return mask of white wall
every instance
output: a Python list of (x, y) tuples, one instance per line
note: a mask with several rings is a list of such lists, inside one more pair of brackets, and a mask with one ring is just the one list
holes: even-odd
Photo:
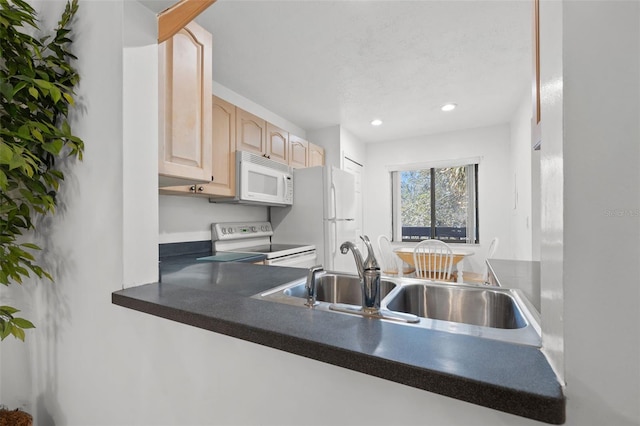
[[(117, 309), (109, 303), (111, 292), (123, 287), (124, 210), (123, 191), (123, 1), (90, 1), (81, 2), (74, 26), (72, 50), (80, 57), (76, 65), (81, 77), (77, 105), (72, 111), (71, 125), (74, 132), (84, 140), (86, 148), (83, 163), (63, 162), (66, 176), (59, 197), (60, 204), (56, 216), (42, 221), (35, 240), (44, 247), (42, 260), (55, 279), (55, 283), (27, 281), (23, 287), (2, 289), (2, 302), (16, 303), (38, 327), (27, 336), (27, 344), (8, 338), (0, 344), (2, 355), (0, 388), (2, 403), (11, 406), (26, 406), (36, 417), (36, 424), (87, 424), (100, 418), (103, 412), (113, 409), (102, 406), (99, 400), (119, 392), (111, 372), (118, 366), (112, 360), (127, 359), (117, 333), (125, 327), (123, 317), (114, 315)], [(54, 28), (64, 7), (64, 2), (48, 1), (34, 3), (42, 19), (41, 28)]]
[(541, 162), (540, 150), (536, 150), (531, 153), (531, 182), (532, 186), (531, 191), (531, 218), (532, 234), (531, 238), (532, 246), (532, 260), (540, 261), (541, 237)]
[[(122, 108), (123, 132), (123, 256), (123, 286), (128, 287), (158, 280), (157, 271), (149, 271), (147, 265), (158, 261), (158, 193), (139, 189), (157, 187), (158, 160), (148, 152), (156, 152), (158, 141), (158, 51), (157, 42), (154, 36), (157, 20), (136, 2), (126, 2), (124, 12), (126, 16), (130, 16), (135, 24), (124, 24)], [(147, 214), (136, 214), (142, 210)]]
[(169, 195), (160, 195), (159, 200), (159, 243), (211, 240), (211, 223), (221, 222), (264, 221), (268, 220), (268, 207), (218, 203), (210, 203), (207, 198)]
[(531, 141), (531, 95), (529, 90), (522, 99), (510, 123), (510, 153), (509, 164), (513, 187), (512, 192), (512, 208), (510, 214), (510, 233), (512, 240), (512, 258), (520, 260), (532, 260), (532, 155), (533, 151)]
[[(562, 297), (562, 309), (551, 317), (553, 323), (561, 323), (563, 344), (555, 359), (563, 367), (567, 392), (567, 415), (572, 425), (640, 425), (640, 332), (640, 168), (640, 126), (640, 3), (607, 1), (579, 2), (566, 1), (559, 5), (542, 2), (541, 17), (562, 32), (559, 39), (545, 41), (541, 48), (554, 49), (550, 43), (562, 46), (562, 54), (540, 59), (544, 67), (542, 124), (543, 186), (562, 184), (561, 199), (545, 197), (543, 209), (563, 212), (549, 215), (543, 225), (543, 270), (554, 269), (560, 258), (562, 266), (561, 288), (555, 287), (556, 281), (543, 281), (543, 296), (555, 309), (554, 297)], [(562, 246), (558, 247), (552, 239), (562, 235)], [(548, 311), (543, 311), (543, 321), (549, 318)], [(556, 166), (564, 171), (560, 176), (555, 171)], [(617, 296), (613, 301), (607, 297), (614, 292)], [(550, 159), (545, 152), (548, 148), (553, 152)]]
[(331, 166), (339, 168), (344, 168), (343, 160), (345, 156), (358, 163), (364, 166), (366, 151), (365, 144), (347, 129), (339, 125), (335, 125), (319, 129), (307, 130), (307, 137), (309, 141), (322, 147), (325, 149), (325, 165)]
[(391, 180), (389, 166), (460, 159), (479, 158), (478, 181), (480, 245), (470, 246), (475, 255), (464, 259), (464, 270), (471, 270), (481, 272), (488, 246), (492, 239), (497, 236), (501, 240), (494, 258), (512, 258), (512, 244), (508, 219), (512, 210), (513, 192), (512, 177), (509, 172), (510, 127), (506, 124), (497, 126), (459, 131), (404, 140), (367, 144), (365, 173), (364, 204), (365, 217), (364, 232), (372, 237), (383, 233), (391, 237), (392, 215)]
[(540, 179), (541, 186), (540, 197), (541, 207), (540, 212), (541, 238), (540, 242), (541, 280), (541, 308), (543, 335), (543, 347), (553, 368), (564, 383), (563, 337), (565, 327), (564, 320), (564, 273), (563, 269), (564, 243), (564, 222), (565, 214), (563, 210), (564, 184), (563, 144), (564, 104), (562, 87), (563, 81), (563, 68), (562, 59), (564, 51), (562, 27), (563, 13), (563, 2), (540, 2), (540, 37), (541, 65), (540, 69), (541, 91), (541, 126)]
[(341, 156), (345, 156), (358, 163), (364, 166), (366, 161), (365, 157), (366, 153), (366, 145), (348, 130), (341, 126), (340, 129), (340, 144)]
[(336, 125), (320, 129), (316, 129), (307, 131), (308, 140), (324, 148), (325, 150), (325, 165), (341, 168), (341, 154), (340, 150), (341, 126)]
[(302, 138), (306, 138), (306, 131), (295, 124), (254, 102), (238, 93), (219, 83), (214, 80), (212, 86), (212, 90), (213, 94), (255, 115), (262, 118), (276, 126), (281, 128), (286, 131), (294, 134)]

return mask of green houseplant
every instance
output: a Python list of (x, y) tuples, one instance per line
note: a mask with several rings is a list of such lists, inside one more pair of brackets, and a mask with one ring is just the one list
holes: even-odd
[[(54, 214), (56, 205), (56, 195), (65, 176), (56, 166), (56, 160), (65, 154), (81, 160), (84, 147), (83, 140), (73, 135), (67, 119), (70, 106), (74, 105), (74, 89), (79, 81), (79, 75), (70, 62), (76, 58), (71, 52), (70, 25), (78, 8), (77, 0), (69, 1), (52, 35), (39, 36), (37, 13), (25, 0), (0, 0), (0, 283), (7, 286), (13, 283), (19, 284), (31, 274), (53, 281), (53, 277), (39, 265), (33, 253), (41, 248), (25, 240), (24, 233), (35, 229), (34, 221), (38, 215)], [(33, 323), (15, 315), (20, 311), (10, 306), (0, 306), (0, 340), (10, 335), (24, 341), (26, 329), (34, 327)]]

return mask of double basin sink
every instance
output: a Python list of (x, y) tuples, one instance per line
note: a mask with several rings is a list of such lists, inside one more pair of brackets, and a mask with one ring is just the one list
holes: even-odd
[[(539, 319), (538, 313), (519, 290), (485, 286), (457, 284), (403, 277), (390, 277), (382, 276), (380, 288), (381, 307), (377, 320), (385, 321), (389, 320), (406, 326), (425, 328), (534, 346), (541, 346)], [(331, 272), (327, 272), (316, 279), (316, 298), (319, 303), (313, 309), (367, 316), (361, 309), (363, 297), (362, 285), (358, 276)], [(305, 278), (269, 290), (252, 297), (259, 299), (304, 307), (306, 299)]]

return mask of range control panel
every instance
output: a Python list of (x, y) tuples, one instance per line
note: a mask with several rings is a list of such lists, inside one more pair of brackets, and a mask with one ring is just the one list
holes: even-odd
[(212, 240), (216, 241), (233, 240), (246, 238), (269, 237), (273, 235), (272, 227), (270, 222), (228, 222), (226, 223), (216, 223), (212, 224)]

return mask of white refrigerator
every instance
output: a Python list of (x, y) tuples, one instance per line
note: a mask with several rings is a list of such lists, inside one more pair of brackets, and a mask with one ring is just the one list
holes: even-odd
[(293, 181), (294, 191), (293, 205), (289, 207), (270, 209), (271, 221), (274, 230), (273, 243), (315, 244), (317, 252), (317, 263), (323, 265), (324, 270), (357, 274), (354, 258), (351, 251), (344, 255), (340, 253), (340, 245), (346, 241), (358, 242), (361, 226), (356, 214), (356, 188), (355, 177), (352, 173), (330, 166), (294, 169)]

